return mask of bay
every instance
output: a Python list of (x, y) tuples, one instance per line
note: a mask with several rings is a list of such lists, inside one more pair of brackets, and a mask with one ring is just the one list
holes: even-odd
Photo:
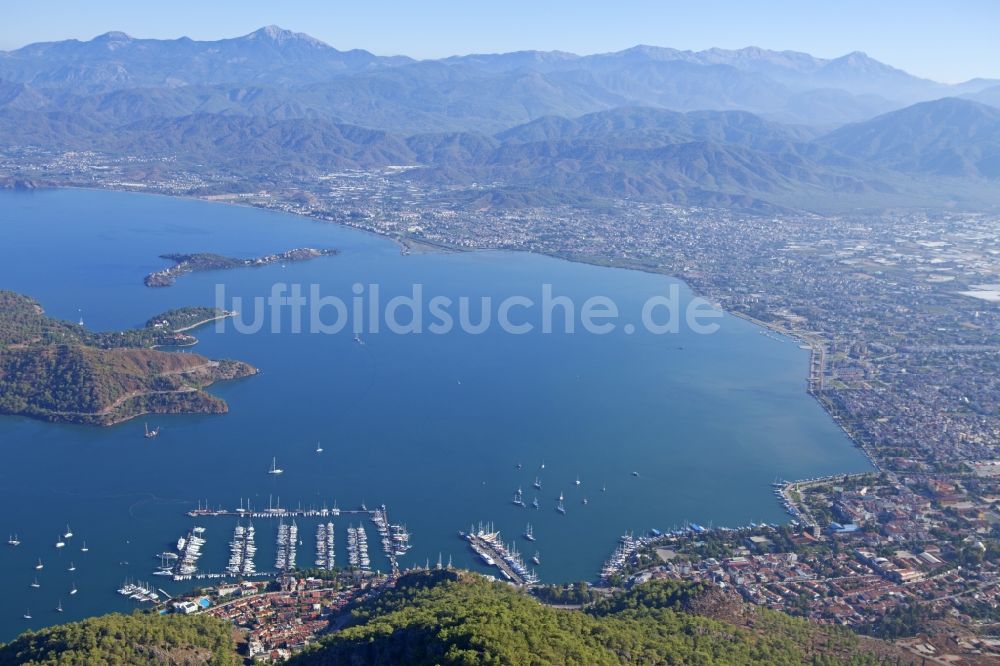
[[(151, 576), (159, 554), (196, 523), (207, 528), (203, 569), (217, 571), (225, 566), (234, 520), (222, 518), (191, 519), (184, 514), (200, 501), (235, 508), (246, 497), (259, 509), (279, 500), (283, 506), (388, 506), (390, 518), (408, 525), (414, 546), (402, 566), (451, 558), (457, 566), (481, 568), (456, 534), (474, 522), (491, 521), (527, 555), (540, 551), (543, 581), (593, 580), (621, 534), (694, 522), (728, 526), (788, 520), (770, 490), (772, 480), (870, 469), (868, 462), (805, 390), (809, 352), (740, 318), (725, 315), (715, 334), (626, 332), (566, 334), (556, 314), (556, 333), (513, 335), (493, 326), (482, 334), (366, 333), (358, 345), (348, 329), (334, 335), (292, 332), (287, 318), (279, 330), (242, 335), (232, 323), (198, 329), (196, 352), (214, 358), (240, 358), (262, 369), (262, 375), (209, 388), (231, 406), (228, 415), (149, 416), (163, 431), (154, 441), (143, 438), (143, 419), (108, 428), (48, 424), (24, 418), (0, 416), (0, 532), (17, 532), (24, 544), (0, 550), (0, 592), (5, 600), (0, 640), (31, 628), (133, 606), (115, 592), (125, 577), (154, 581), (173, 594), (188, 587)], [(0, 286), (35, 297), (49, 314), (105, 331), (140, 325), (152, 315), (182, 305), (214, 305), (218, 284), (230, 297), (267, 297), (275, 283), (314, 285), (350, 304), (353, 286), (378, 284), (383, 302), (422, 284), (425, 296), (501, 300), (519, 294), (539, 301), (543, 284), (581, 304), (590, 296), (604, 295), (616, 302), (624, 321), (636, 321), (645, 301), (678, 285), (684, 303), (693, 297), (686, 285), (665, 276), (585, 265), (525, 253), (493, 252), (402, 254), (392, 241), (347, 228), (263, 210), (156, 196), (85, 190), (0, 192)], [(248, 258), (304, 246), (338, 247), (342, 254), (300, 263), (185, 275), (171, 288), (146, 289), (142, 276), (169, 264), (157, 256), (169, 252), (212, 252)], [(258, 570), (273, 565), (275, 523), (261, 519), (258, 526)], [(300, 520), (300, 563), (312, 564), (314, 520)], [(337, 562), (345, 563), (347, 515), (337, 519)], [(510, 501), (518, 486), (542, 508), (518, 508)], [(75, 534), (66, 548), (53, 548), (68, 522)], [(532, 545), (519, 536), (530, 521), (539, 540)], [(286, 472), (279, 477), (266, 474), (273, 455)], [(566, 516), (554, 511), (559, 492), (566, 494)], [(40, 589), (29, 588), (41, 556)], [(385, 564), (373, 538), (372, 563)], [(537, 317), (523, 309), (514, 319)]]

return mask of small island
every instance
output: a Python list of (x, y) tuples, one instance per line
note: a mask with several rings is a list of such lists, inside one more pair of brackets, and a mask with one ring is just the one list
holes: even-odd
[(245, 267), (258, 267), (278, 263), (303, 261), (323, 256), (331, 256), (340, 253), (337, 249), (298, 248), (284, 252), (248, 259), (235, 258), (212, 253), (175, 253), (160, 255), (161, 258), (175, 262), (174, 266), (148, 274), (143, 281), (147, 287), (166, 287), (174, 284), (177, 278), (184, 274), (199, 271), (222, 270)]
[(196, 354), (161, 351), (156, 347), (193, 345), (198, 339), (184, 331), (233, 313), (206, 307), (177, 308), (152, 318), (143, 327), (115, 332), (93, 332), (81, 325), (48, 317), (37, 302), (16, 292), (0, 291), (0, 414), (22, 415), (50, 421), (109, 426), (148, 413), (223, 413), (229, 410), (225, 402), (203, 390), (213, 382), (255, 375), (258, 369), (241, 361), (209, 359)]

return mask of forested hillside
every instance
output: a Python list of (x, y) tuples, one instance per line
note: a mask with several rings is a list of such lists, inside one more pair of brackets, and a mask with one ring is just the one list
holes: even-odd
[(886, 658), (862, 646), (859, 638), (845, 630), (820, 627), (776, 613), (757, 615), (755, 631), (683, 611), (701, 589), (674, 582), (652, 582), (581, 611), (556, 610), (502, 583), (492, 583), (478, 576), (444, 571), (406, 576), (395, 589), (354, 611), (354, 625), (332, 635), (291, 662), (297, 666), (356, 664), (374, 665), (575, 664), (592, 666), (630, 664), (883, 664)]
[(112, 614), (23, 634), (11, 643), (0, 646), (0, 666), (29, 665), (100, 666), (173, 664), (228, 666), (240, 663), (233, 642), (230, 625), (210, 617)]
[(46, 316), (37, 302), (16, 293), (0, 291), (0, 413), (25, 415), (55, 421), (108, 425), (145, 413), (175, 413), (179, 412), (220, 413), (227, 411), (226, 403), (202, 390), (215, 381), (252, 375), (256, 369), (239, 361), (216, 361), (194, 354), (178, 354), (149, 348), (157, 345), (193, 342), (194, 338), (174, 331), (220, 315), (212, 308), (185, 308), (171, 311), (150, 320), (145, 327), (119, 332), (93, 332), (82, 326)]

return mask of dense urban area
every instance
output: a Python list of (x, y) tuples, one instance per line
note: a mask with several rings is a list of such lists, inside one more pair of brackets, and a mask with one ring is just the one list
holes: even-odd
[[(492, 183), (454, 190), (423, 183), (417, 168), (397, 167), (341, 172), (279, 183), (247, 182), (234, 173), (191, 170), (163, 160), (15, 149), (0, 156), (0, 169), (12, 187), (77, 186), (192, 196), (295, 213), (375, 232), (398, 240), (405, 249), (433, 245), (445, 250), (492, 248), (529, 251), (580, 261), (652, 271), (677, 276), (722, 308), (792, 337), (813, 349), (808, 389), (873, 462), (871, 474), (775, 482), (774, 493), (791, 514), (788, 525), (706, 529), (695, 525), (669, 533), (624, 537), (601, 577), (600, 586), (620, 587), (662, 578), (703, 583), (739, 594), (745, 601), (893, 640), (929, 663), (971, 663), (1000, 657), (1000, 604), (1000, 311), (1000, 220), (988, 214), (913, 211), (821, 215), (780, 211), (758, 213), (618, 200), (598, 206), (505, 207), (491, 204)], [(327, 588), (321, 579), (286, 579), (281, 590), (265, 592), (250, 584), (217, 590), (210, 612), (246, 629), (250, 656), (282, 657), (328, 629), (330, 611), (380, 585), (365, 577)]]

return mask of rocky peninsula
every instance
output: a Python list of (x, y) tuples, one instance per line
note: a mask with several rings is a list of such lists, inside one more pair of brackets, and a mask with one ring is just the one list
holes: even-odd
[(266, 255), (261, 257), (246, 259), (235, 258), (213, 253), (175, 253), (160, 255), (161, 258), (176, 262), (171, 267), (148, 274), (143, 281), (147, 287), (166, 287), (172, 285), (183, 274), (200, 271), (225, 270), (236, 268), (265, 266), (270, 264), (303, 261), (319, 257), (336, 255), (340, 251), (333, 249), (297, 248), (285, 252)]
[(223, 413), (229, 410), (225, 402), (203, 390), (213, 382), (255, 375), (258, 369), (242, 361), (209, 359), (196, 354), (163, 352), (153, 347), (191, 345), (197, 339), (183, 331), (231, 313), (211, 308), (179, 308), (154, 317), (143, 328), (101, 333), (89, 331), (82, 325), (48, 317), (36, 301), (14, 292), (0, 290), (0, 412), (54, 421), (95, 425), (113, 425), (146, 413)]

